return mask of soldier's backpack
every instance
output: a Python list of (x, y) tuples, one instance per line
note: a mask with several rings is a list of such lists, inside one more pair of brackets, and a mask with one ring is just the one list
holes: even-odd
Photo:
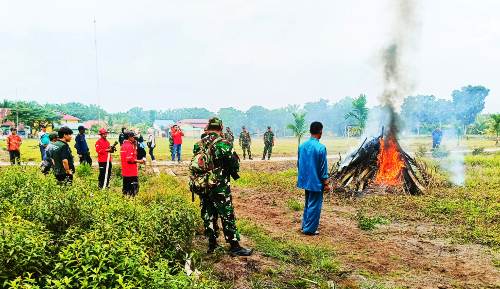
[(206, 194), (209, 190), (215, 186), (217, 181), (217, 176), (212, 173), (215, 167), (213, 161), (212, 152), (214, 145), (222, 139), (221, 137), (217, 137), (217, 138), (209, 143), (202, 139), (197, 143), (200, 149), (193, 157), (190, 163), (189, 169), (191, 174), (189, 184), (191, 192), (195, 194), (202, 195)]

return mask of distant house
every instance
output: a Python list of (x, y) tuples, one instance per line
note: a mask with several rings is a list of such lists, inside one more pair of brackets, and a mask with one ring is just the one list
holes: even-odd
[(73, 131), (77, 131), (78, 127), (80, 126), (84, 126), (84, 123), (81, 123), (81, 119), (78, 118), (74, 116), (67, 114), (63, 114), (60, 121), (59, 122), (59, 127), (63, 127), (64, 126), (69, 128), (73, 130)]
[(74, 116), (67, 114), (63, 114), (61, 119), (60, 122), (61, 125), (64, 126), (68, 124), (71, 124), (78, 123), (82, 120)]
[(201, 136), (201, 135), (208, 124), (208, 119), (185, 119), (181, 120), (176, 123), (183, 131), (185, 135), (185, 136), (192, 137), (197, 137)]

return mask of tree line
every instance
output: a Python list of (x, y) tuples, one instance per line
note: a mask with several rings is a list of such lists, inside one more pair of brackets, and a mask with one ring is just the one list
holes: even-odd
[[(61, 113), (69, 114), (79, 118), (83, 121), (101, 119), (105, 121), (109, 127), (131, 126), (142, 127), (150, 127), (155, 120), (166, 119), (174, 121), (197, 118), (207, 119), (212, 116), (217, 115), (224, 121), (225, 125), (231, 127), (235, 132), (239, 132), (242, 126), (246, 126), (252, 133), (263, 133), (268, 126), (272, 127), (278, 136), (289, 136), (296, 133), (290, 124), (295, 124), (297, 115), (302, 117), (304, 122), (320, 121), (325, 124), (325, 129), (328, 133), (341, 136), (362, 134), (369, 120), (373, 123), (373, 115), (383, 115), (384, 107), (376, 106), (368, 109), (366, 95), (360, 94), (357, 98), (345, 97), (335, 103), (325, 99), (306, 103), (302, 106), (290, 105), (281, 108), (271, 109), (257, 105), (251, 107), (245, 111), (231, 107), (221, 108), (216, 113), (203, 108), (190, 108), (159, 110), (145, 110), (139, 107), (132, 108), (125, 112), (110, 113), (94, 104), (87, 105), (82, 103), (50, 104), (43, 105), (33, 101), (3, 101), (0, 106), (11, 110), (11, 114), (6, 118), (15, 121), (18, 117), (20, 122), (36, 128), (38, 124), (44, 122), (57, 123)], [(473, 86), (469, 85), (453, 91), (450, 100), (438, 98), (433, 95), (421, 95), (409, 96), (404, 99), (398, 116), (402, 130), (414, 134), (428, 134), (437, 127), (453, 128), (459, 134), (483, 134), (494, 131), (494, 118), (479, 114), (484, 110), (485, 100), (490, 90), (482, 86)]]

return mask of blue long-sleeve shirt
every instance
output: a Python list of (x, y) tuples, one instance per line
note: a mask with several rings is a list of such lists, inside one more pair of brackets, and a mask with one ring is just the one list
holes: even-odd
[(301, 145), (300, 146), (298, 152), (298, 178), (297, 187), (305, 190), (321, 192), (323, 189), (323, 185), (322, 181), (328, 179), (328, 167), (326, 146), (320, 143), (318, 139), (312, 137)]
[(75, 138), (75, 146), (78, 155), (84, 154), (89, 152), (89, 148), (86, 141), (85, 136), (84, 134), (78, 134)]

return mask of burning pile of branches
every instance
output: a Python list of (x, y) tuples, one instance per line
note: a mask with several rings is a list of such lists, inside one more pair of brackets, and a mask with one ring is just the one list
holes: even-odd
[(350, 155), (348, 163), (341, 165), (341, 160), (332, 168), (331, 175), (335, 190), (353, 195), (362, 195), (368, 193), (401, 193), (415, 195), (422, 194), (425, 190), (425, 179), (420, 171), (418, 163), (401, 148), (394, 134), (390, 132), (386, 135), (382, 134), (366, 143), (366, 138), (359, 149)]

